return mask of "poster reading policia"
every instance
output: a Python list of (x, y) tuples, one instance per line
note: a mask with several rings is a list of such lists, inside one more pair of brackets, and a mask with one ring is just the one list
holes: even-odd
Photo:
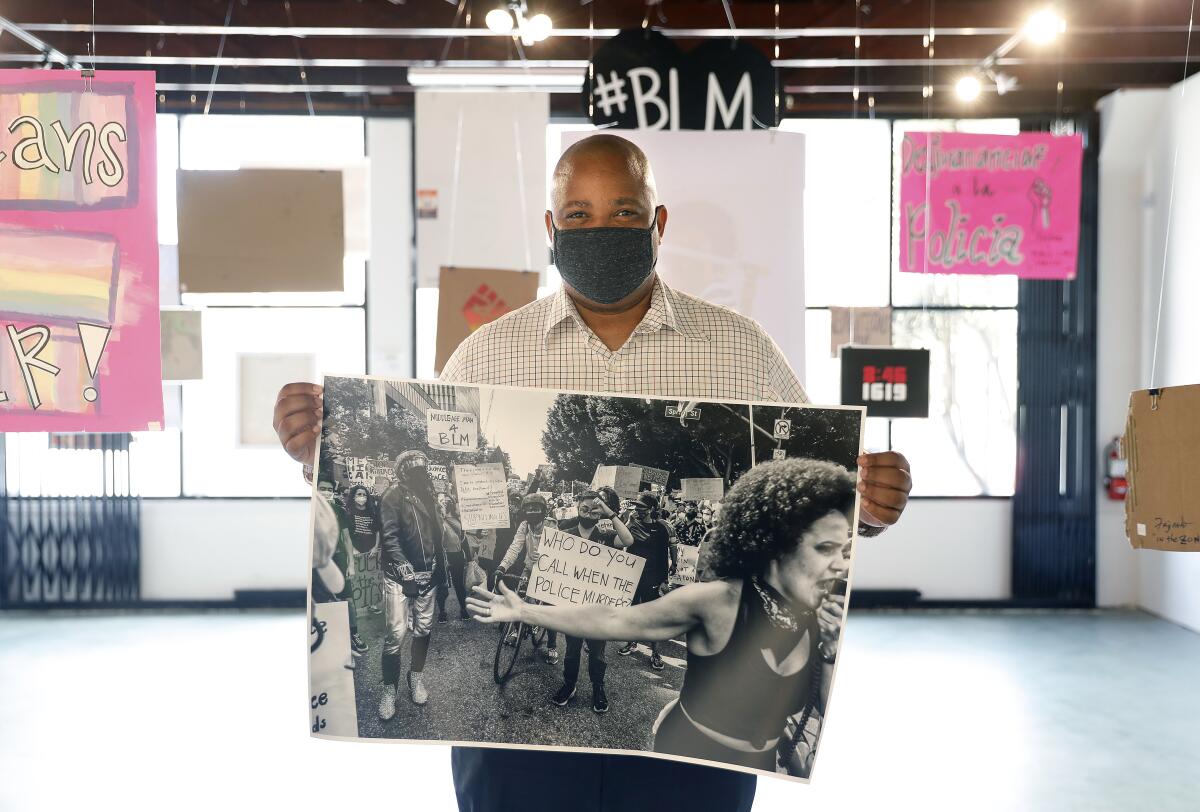
[[(323, 418), (313, 496), (309, 709), (312, 735), (349, 740), (381, 739), (650, 755), (808, 781), (830, 704), (851, 572), (859, 503), (856, 486), (864, 416), (862, 408), (715, 401), (684, 403), (652, 398), (357, 377), (325, 377)], [(355, 606), (364, 578), (377, 578), (382, 612)], [(645, 469), (638, 486), (617, 488), (596, 471)], [(370, 459), (375, 475), (350, 479)]]

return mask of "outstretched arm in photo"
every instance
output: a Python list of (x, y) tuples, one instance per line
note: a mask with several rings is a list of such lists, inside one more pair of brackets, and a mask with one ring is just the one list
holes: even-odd
[(528, 604), (501, 582), (497, 594), (477, 586), (468, 600), (468, 610), (476, 619), (486, 623), (513, 622), (519, 621), (552, 629), (579, 638), (601, 640), (640, 640), (648, 642), (669, 640), (704, 623), (706, 609), (720, 602), (729, 587), (723, 581), (690, 584), (653, 601), (632, 606), (572, 605), (555, 606)]

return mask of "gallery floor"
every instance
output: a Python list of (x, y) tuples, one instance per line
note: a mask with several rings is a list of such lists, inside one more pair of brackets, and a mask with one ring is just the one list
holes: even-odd
[[(827, 733), (811, 786), (761, 779), (756, 810), (834, 809), (945, 810), (1194, 810), (1200, 807), (1200, 636), (1144, 614), (1124, 612), (962, 614), (861, 614), (850, 618)], [(0, 613), (0, 810), (191, 810), (401, 808), (454, 811), (447, 749), (386, 744), (350, 744), (311, 740), (306, 733), (305, 623), (298, 612), (77, 615), (8, 613)]]

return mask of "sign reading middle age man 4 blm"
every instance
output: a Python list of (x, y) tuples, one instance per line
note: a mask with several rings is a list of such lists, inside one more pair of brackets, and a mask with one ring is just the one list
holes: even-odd
[(940, 132), (909, 132), (903, 138), (900, 213), (900, 270), (907, 273), (1014, 274), (1027, 279), (1071, 279), (1075, 278), (1080, 227), (1082, 137), (1025, 132), (1014, 136)]
[(624, 550), (592, 542), (584, 538), (547, 527), (546, 537), (538, 548), (538, 557), (528, 585), (527, 596), (552, 604), (627, 606), (631, 604), (646, 560)]
[(455, 451), (476, 451), (478, 444), (478, 421), (474, 414), (430, 409), (426, 411), (428, 444), (432, 449)]

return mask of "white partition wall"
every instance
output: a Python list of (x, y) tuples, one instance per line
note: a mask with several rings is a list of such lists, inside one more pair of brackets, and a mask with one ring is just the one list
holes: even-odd
[[(780, 346), (800, 378), (804, 378), (804, 135), (777, 131), (669, 131), (623, 130), (615, 133), (634, 142), (646, 152), (654, 171), (661, 204), (669, 211), (657, 268), (669, 285), (733, 309), (760, 322)], [(563, 149), (589, 135), (570, 131), (562, 136)]]

